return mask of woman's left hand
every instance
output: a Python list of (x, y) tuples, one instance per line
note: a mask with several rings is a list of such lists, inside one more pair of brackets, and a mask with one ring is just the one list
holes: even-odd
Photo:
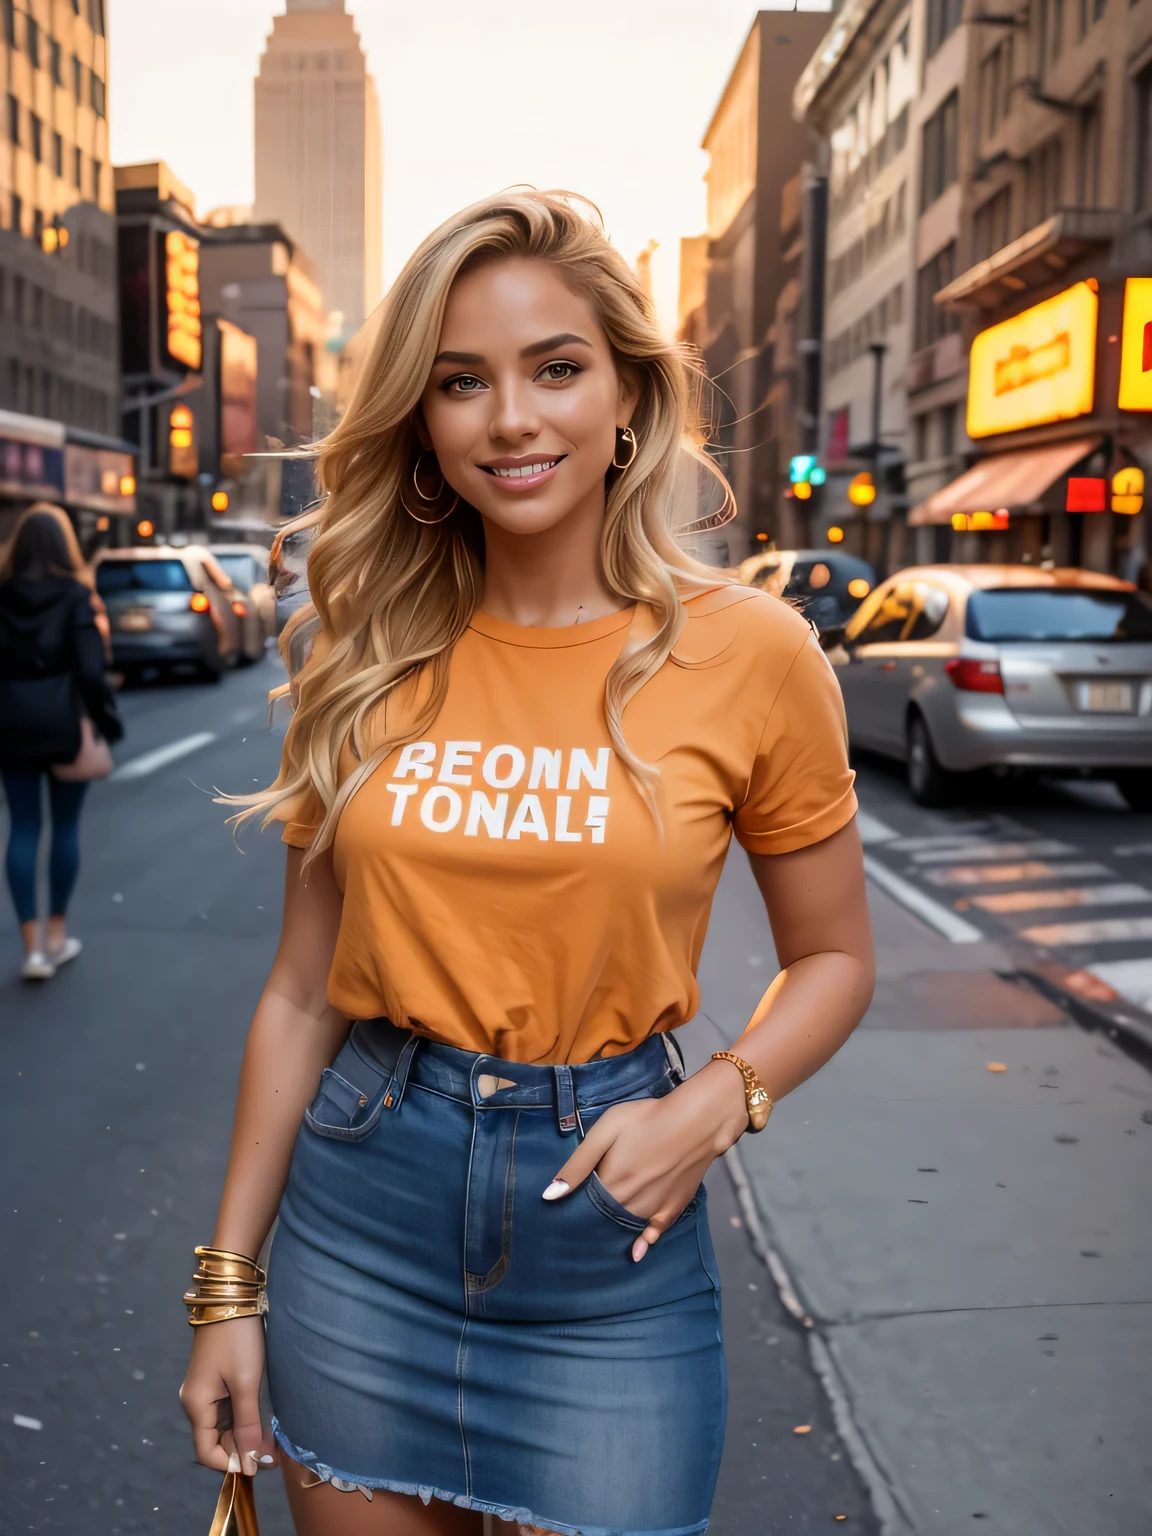
[(629, 1101), (612, 1106), (602, 1114), (544, 1192), (544, 1200), (562, 1199), (595, 1171), (607, 1189), (630, 1212), (647, 1215), (648, 1224), (632, 1246), (632, 1257), (637, 1262), (676, 1220), (693, 1197), (710, 1164), (736, 1141), (748, 1124), (744, 1082), (737, 1071), (723, 1062), (711, 1062), (663, 1098)]

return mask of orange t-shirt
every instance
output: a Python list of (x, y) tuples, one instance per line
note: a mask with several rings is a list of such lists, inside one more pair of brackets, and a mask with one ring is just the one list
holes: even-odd
[[(699, 1006), (696, 972), (714, 892), (733, 830), (746, 850), (767, 854), (794, 851), (827, 837), (850, 821), (856, 810), (839, 686), (806, 621), (781, 601), (749, 588), (727, 586), (687, 599), (688, 621), (673, 656), (625, 709), (622, 726), (630, 749), (659, 770), (662, 831), (610, 743), (604, 717), (605, 679), (627, 636), (632, 610), (570, 628), (522, 628), (478, 612), (452, 653), (445, 703), (426, 739), (395, 750), (355, 794), (338, 821), (333, 862), (345, 898), (328, 990), (331, 1005), (352, 1018), (405, 1017), (421, 1032), (450, 1045), (529, 1063), (580, 1062), (629, 1050), (653, 1032), (684, 1024)], [(307, 848), (320, 819), (318, 800), (284, 809), (286, 843)]]

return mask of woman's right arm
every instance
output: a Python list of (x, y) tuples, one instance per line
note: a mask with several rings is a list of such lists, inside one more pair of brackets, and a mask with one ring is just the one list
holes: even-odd
[[(330, 849), (317, 858), (302, 875), (303, 852), (289, 847), (281, 937), (273, 966), (254, 1016), (243, 1061), (229, 1163), (212, 1246), (256, 1257), (276, 1216), (303, 1111), (313, 1097), (323, 1068), (332, 1062), (348, 1032), (350, 1022), (327, 1004), (326, 985), (339, 927), (342, 899), (334, 874)], [(263, 1328), (259, 1318), (243, 1318), (197, 1327), (180, 1400), (193, 1426), (197, 1458), (205, 1465), (225, 1471), (230, 1445), (217, 1429), (219, 1404), (230, 1398), (232, 1440), (247, 1473), (256, 1471), (250, 1451), (265, 1455), (271, 1450), (260, 1422), (258, 1396), (264, 1365)]]

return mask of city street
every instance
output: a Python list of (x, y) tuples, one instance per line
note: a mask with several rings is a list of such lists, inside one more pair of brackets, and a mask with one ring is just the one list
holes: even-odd
[[(1152, 917), (1152, 819), (1127, 812), (1109, 785), (982, 785), (967, 805), (944, 813), (914, 807), (894, 766), (858, 764), (879, 967), (876, 1001), (860, 1030), (826, 1071), (779, 1107), (765, 1136), (746, 1139), (709, 1180), (713, 1228), (721, 1263), (731, 1390), (728, 1441), (712, 1529), (718, 1536), (825, 1530), (931, 1536), (978, 1528), (1024, 1536), (1128, 1536), (1145, 1527), (1149, 1410), (1144, 1376), (1152, 1334), (1152, 1228), (1148, 1207), (1152, 1109)], [(84, 865), (72, 916), (84, 954), (42, 988), (18, 982), (19, 936), (7, 903), (0, 919), (0, 1154), (6, 1173), (0, 1288), (0, 1530), (126, 1536), (207, 1528), (217, 1478), (195, 1467), (177, 1395), (189, 1338), (180, 1301), (194, 1245), (211, 1233), (245, 1029), (276, 943), (282, 854), (276, 837), (248, 832), (237, 852), (212, 793), (270, 781), (283, 725), (267, 730), (264, 696), (281, 673), (272, 657), (215, 685), (148, 683), (121, 696), (127, 729), (114, 778), (91, 789), (83, 832)], [(701, 970), (702, 1009), (682, 1040), (692, 1063), (737, 1036), (772, 974), (771, 939), (743, 856), (735, 849), (721, 882)], [(289, 1536), (277, 1477), (260, 1480), (264, 1536)]]

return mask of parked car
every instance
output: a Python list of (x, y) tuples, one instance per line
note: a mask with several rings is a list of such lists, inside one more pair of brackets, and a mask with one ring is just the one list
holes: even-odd
[(210, 552), (241, 594), (246, 597), (252, 612), (253, 630), (258, 623), (261, 630), (262, 640), (276, 636), (275, 593), (269, 579), (269, 551), (261, 546), (241, 543), (231, 544), (214, 543), (209, 546)]
[(248, 618), (249, 604), (205, 547), (190, 545), (178, 548), (163, 546), (100, 550), (95, 559), (96, 587), (108, 610), (114, 667), (130, 676), (150, 665), (192, 664), (202, 676), (213, 681), (244, 656), (243, 622)]
[(841, 683), (852, 743), (905, 761), (912, 798), (927, 806), (953, 799), (968, 772), (990, 768), (1058, 774), (1086, 774), (1114, 780), (1132, 809), (1152, 810), (1152, 601), (1127, 582), (1083, 570), (988, 565), (911, 568), (891, 577), (871, 592), (841, 634), (826, 636), (828, 654)]
[(875, 585), (875, 571), (867, 561), (836, 550), (772, 550), (754, 556), (740, 564), (737, 575), (743, 584), (759, 587), (792, 602), (819, 630), (845, 624)]

